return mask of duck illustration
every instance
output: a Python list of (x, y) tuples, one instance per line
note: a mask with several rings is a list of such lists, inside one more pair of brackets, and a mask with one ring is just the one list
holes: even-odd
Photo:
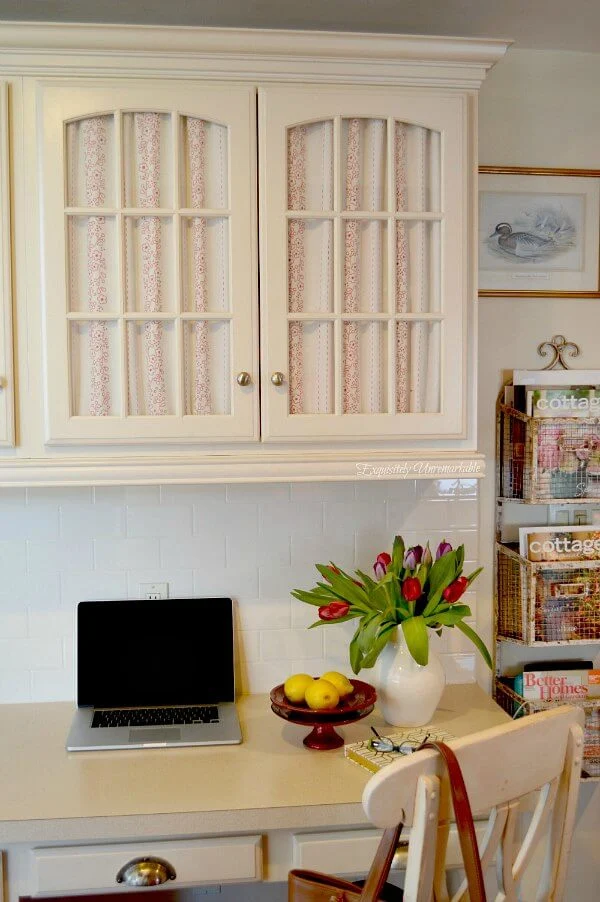
[(545, 238), (528, 232), (520, 231), (514, 232), (510, 223), (502, 222), (497, 224), (494, 233), (489, 236), (490, 240), (497, 238), (497, 245), (499, 249), (508, 254), (519, 257), (539, 257), (557, 250), (557, 245), (553, 237)]

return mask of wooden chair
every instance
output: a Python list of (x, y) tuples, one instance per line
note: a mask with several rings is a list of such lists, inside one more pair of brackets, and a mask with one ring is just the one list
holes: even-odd
[[(576, 811), (583, 747), (583, 712), (579, 708), (562, 706), (449, 742), (461, 766), (475, 819), (487, 818), (484, 835), (478, 841), (484, 875), (496, 858), (497, 894), (490, 894), (488, 878), (488, 902), (559, 902), (563, 897), (567, 863)], [(373, 776), (363, 791), (363, 807), (371, 823), (383, 829), (397, 823), (400, 809), (405, 811), (405, 824), (411, 828), (403, 902), (458, 902), (468, 898), (465, 880), (453, 894), (449, 894), (445, 864), (452, 813), (447, 777), (438, 752), (423, 750), (396, 761)], [(526, 872), (535, 857), (538, 865), (537, 889), (522, 889)]]

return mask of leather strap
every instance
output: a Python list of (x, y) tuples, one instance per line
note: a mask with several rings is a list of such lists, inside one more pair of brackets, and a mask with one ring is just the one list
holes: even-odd
[(455, 816), (469, 893), (470, 902), (486, 902), (486, 894), (471, 808), (461, 769), (453, 750), (443, 742), (428, 741), (421, 748), (431, 748), (439, 752), (447, 768)]
[[(398, 844), (403, 825), (402, 821), (395, 827), (386, 829), (383, 834), (366, 879), (360, 897), (360, 902), (376, 902), (379, 898), (387, 879)], [(402, 812), (402, 818), (404, 818), (404, 812)]]

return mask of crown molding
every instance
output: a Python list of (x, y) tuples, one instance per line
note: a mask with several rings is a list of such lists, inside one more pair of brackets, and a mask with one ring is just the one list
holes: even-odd
[(485, 457), (482, 453), (467, 451), (378, 452), (357, 450), (352, 452), (274, 453), (236, 454), (159, 457), (128, 456), (115, 458), (25, 459), (0, 461), (0, 487), (61, 486), (228, 483), (233, 482), (361, 481), (376, 482), (381, 480), (482, 478), (485, 474)]
[(479, 87), (490, 67), (503, 57), (510, 42), (500, 40), (364, 33), (154, 26), (0, 22), (0, 70), (22, 74), (49, 73), (61, 74), (83, 69), (92, 74), (114, 74), (122, 71), (171, 75), (175, 77), (209, 76), (237, 78), (250, 76), (267, 80), (278, 77), (304, 78), (308, 75), (333, 81), (345, 79), (390, 82), (451, 84), (474, 88)]

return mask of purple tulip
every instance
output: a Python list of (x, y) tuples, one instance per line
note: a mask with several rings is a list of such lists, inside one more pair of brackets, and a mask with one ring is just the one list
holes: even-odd
[(388, 567), (391, 562), (391, 557), (388, 553), (384, 552), (378, 555), (375, 563), (373, 568), (377, 580), (379, 580), (385, 576)]
[(451, 544), (443, 540), (438, 546), (436, 553), (436, 561), (453, 550)]
[(421, 561), (423, 556), (423, 546), (417, 545), (407, 550), (404, 557), (403, 566), (410, 570), (414, 570)]

